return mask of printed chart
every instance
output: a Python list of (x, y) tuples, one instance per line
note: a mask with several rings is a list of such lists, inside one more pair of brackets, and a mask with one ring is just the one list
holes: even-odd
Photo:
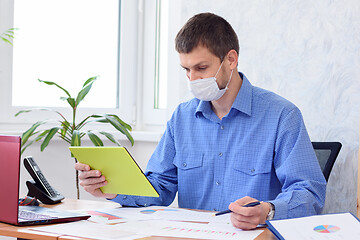
[(122, 219), (124, 218), (114, 215), (99, 211), (95, 211), (89, 210), (91, 211), (86, 211), (86, 213), (92, 216), (96, 216), (104, 218), (108, 220), (115, 220)]
[(334, 233), (339, 231), (340, 229), (340, 227), (333, 225), (321, 225), (317, 226), (313, 229), (315, 232), (322, 233)]
[(162, 208), (160, 209), (151, 209), (141, 210), (140, 213), (145, 214), (151, 214), (161, 211), (172, 211), (170, 212), (179, 211), (176, 209)]
[(78, 211), (82, 213), (91, 215), (91, 216), (88, 220), (91, 222), (97, 223), (108, 224), (110, 225), (120, 223), (125, 222), (128, 220), (127, 218), (118, 216), (114, 214), (108, 213), (102, 211), (94, 210), (85, 210), (81, 211)]

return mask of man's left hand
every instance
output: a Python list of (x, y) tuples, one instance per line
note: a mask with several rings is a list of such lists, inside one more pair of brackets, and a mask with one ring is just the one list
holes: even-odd
[(231, 216), (231, 221), (234, 227), (246, 230), (254, 229), (260, 224), (265, 224), (267, 216), (270, 211), (271, 207), (270, 203), (262, 202), (258, 205), (253, 207), (242, 207), (250, 202), (254, 202), (259, 201), (253, 198), (247, 196), (237, 200), (229, 205), (229, 209), (232, 211)]

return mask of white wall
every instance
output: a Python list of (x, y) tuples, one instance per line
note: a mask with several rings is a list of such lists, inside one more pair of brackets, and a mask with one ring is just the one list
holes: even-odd
[(256, 0), (252, 1), (244, 0), (228, 0), (224, 1), (208, 0), (182, 0), (181, 14), (183, 23), (194, 14), (201, 12), (211, 12), (221, 15), (231, 23), (238, 35), (240, 43), (240, 50), (239, 71), (243, 71), (252, 84), (273, 91), (295, 103), (302, 111), (309, 134), (312, 141), (341, 141), (343, 147), (333, 169), (328, 184), (325, 212), (340, 212), (347, 211), (356, 212), (357, 152), (359, 144), (360, 92), (360, 1), (356, 0), (325, 0), (321, 1), (305, 0), (281, 1)]

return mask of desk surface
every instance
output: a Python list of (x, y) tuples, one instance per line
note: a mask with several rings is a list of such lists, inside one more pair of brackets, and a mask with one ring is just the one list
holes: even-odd
[[(40, 240), (45, 239), (54, 239), (69, 240), (79, 240), (84, 238), (73, 237), (69, 236), (62, 235), (42, 232), (32, 230), (27, 227), (19, 227), (13, 226), (8, 224), (0, 223), (0, 236), (6, 236), (19, 238), (32, 239), (36, 239)], [(60, 210), (73, 210), (90, 209), (118, 207), (118, 204), (108, 201), (97, 201), (81, 200), (65, 199), (62, 203), (54, 205), (44, 205), (44, 206)], [(255, 240), (276, 240), (276, 238), (269, 230), (265, 228), (263, 233), (258, 236)], [(172, 238), (168, 237), (152, 236), (153, 237), (141, 238), (144, 240), (171, 240), (169, 239), (178, 240), (182, 239), (185, 240), (189, 240), (189, 238)]]

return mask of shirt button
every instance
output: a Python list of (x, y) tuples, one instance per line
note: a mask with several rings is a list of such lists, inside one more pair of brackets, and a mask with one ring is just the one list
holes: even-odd
[(127, 196), (123, 196), (124, 201), (126, 198), (127, 200)]
[(216, 207), (215, 209), (214, 207), (213, 211), (217, 211)]
[(219, 127), (221, 128), (219, 129), (224, 130), (224, 126), (223, 125)]
[(255, 171), (255, 169), (253, 167), (250, 171), (252, 172), (250, 173), (254, 173)]
[(144, 207), (147, 207), (149, 205), (146, 203), (145, 202)]
[(221, 151), (218, 155), (221, 157), (223, 154)]
[(218, 181), (216, 181), (216, 185), (220, 185), (220, 182)]
[(187, 163), (183, 163), (183, 167), (186, 167), (187, 165)]

